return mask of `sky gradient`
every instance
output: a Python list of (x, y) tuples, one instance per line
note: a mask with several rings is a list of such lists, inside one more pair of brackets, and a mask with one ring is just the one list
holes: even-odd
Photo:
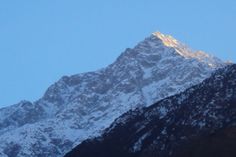
[(99, 1), (89, 0), (39, 0), (35, 1), (29, 0), (4, 0), (0, 2), (0, 69), (1, 73), (0, 82), (0, 107), (11, 105), (23, 100), (27, 100), (34, 101), (41, 97), (49, 86), (64, 75), (70, 75), (95, 70), (106, 66), (111, 63), (127, 48), (132, 47), (155, 31), (159, 31), (165, 34), (169, 34), (196, 50), (202, 50), (215, 56), (223, 60), (230, 60), (236, 63), (236, 47), (235, 43), (236, 31), (236, 0), (218, 0), (212, 1), (200, 0), (196, 1), (182, 0), (175, 1), (171, 0), (162, 1), (158, 0), (103, 0)]

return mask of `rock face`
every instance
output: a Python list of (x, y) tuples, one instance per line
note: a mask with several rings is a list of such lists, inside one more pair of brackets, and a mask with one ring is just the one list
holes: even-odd
[(210, 76), (213, 71), (226, 65), (216, 58), (199, 51), (194, 52), (170, 36), (167, 36), (160, 33), (154, 33), (132, 49), (126, 49), (118, 58), (114, 63), (103, 69), (94, 72), (90, 72), (71, 76), (64, 76), (57, 82), (50, 87), (48, 89), (43, 97), (37, 101), (32, 103), (27, 101), (23, 101), (12, 106), (0, 109), (0, 157), (30, 157), (61, 156), (86, 139), (100, 135), (114, 120), (122, 114), (130, 110), (150, 105), (157, 101), (185, 90), (189, 87), (199, 83)]
[(65, 157), (132, 157), (207, 157), (236, 157), (236, 63), (221, 69), (200, 84), (192, 87), (181, 93), (162, 100), (155, 104), (145, 108), (127, 112), (116, 120), (104, 133), (103, 135), (96, 138), (84, 141), (71, 152), (66, 155)]

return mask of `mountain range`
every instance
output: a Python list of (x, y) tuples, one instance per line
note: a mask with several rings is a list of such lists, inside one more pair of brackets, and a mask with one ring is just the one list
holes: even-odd
[[(0, 157), (52, 157), (63, 156), (73, 148), (85, 140), (97, 137), (103, 135), (105, 130), (119, 117), (123, 114), (129, 111), (136, 114), (135, 110), (142, 110), (149, 107), (153, 104), (166, 98), (178, 94), (210, 77), (212, 73), (221, 68), (224, 68), (227, 64), (217, 58), (200, 51), (193, 51), (189, 47), (170, 36), (155, 32), (132, 48), (128, 48), (117, 58), (115, 62), (104, 68), (93, 72), (89, 72), (70, 76), (64, 76), (58, 81), (49, 87), (43, 96), (38, 100), (34, 102), (22, 101), (16, 104), (0, 109)], [(166, 111), (165, 107), (161, 109), (164, 115)]]

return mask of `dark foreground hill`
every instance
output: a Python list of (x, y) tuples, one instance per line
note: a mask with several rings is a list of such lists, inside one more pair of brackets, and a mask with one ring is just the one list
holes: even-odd
[(165, 99), (147, 108), (137, 110), (128, 112), (119, 118), (106, 130), (102, 136), (92, 139), (84, 141), (64, 157), (168, 157), (166, 156), (175, 157), (236, 157), (236, 65), (231, 65), (219, 70), (208, 79), (197, 85), (177, 95)]

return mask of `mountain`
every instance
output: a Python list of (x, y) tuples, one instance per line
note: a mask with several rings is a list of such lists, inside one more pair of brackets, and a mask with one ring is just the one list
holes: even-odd
[(119, 56), (115, 62), (107, 67), (97, 71), (62, 77), (58, 82), (49, 87), (42, 98), (35, 102), (23, 101), (17, 104), (4, 108), (0, 109), (0, 157), (30, 157), (61, 156), (83, 141), (89, 138), (101, 135), (104, 129), (110, 126), (113, 121), (125, 112), (150, 105), (157, 101), (185, 90), (186, 89), (201, 82), (213, 73), (217, 69), (226, 65), (222, 61), (201, 51), (193, 51), (185, 45), (174, 39), (173, 37), (157, 32), (148, 37), (132, 49), (128, 48)]
[(103, 135), (96, 138), (84, 141), (71, 152), (64, 157), (140, 157), (217, 157), (236, 157), (236, 63), (219, 70), (209, 78), (200, 84), (192, 87), (181, 93), (164, 99), (149, 107), (128, 112), (120, 117), (105, 131)]

